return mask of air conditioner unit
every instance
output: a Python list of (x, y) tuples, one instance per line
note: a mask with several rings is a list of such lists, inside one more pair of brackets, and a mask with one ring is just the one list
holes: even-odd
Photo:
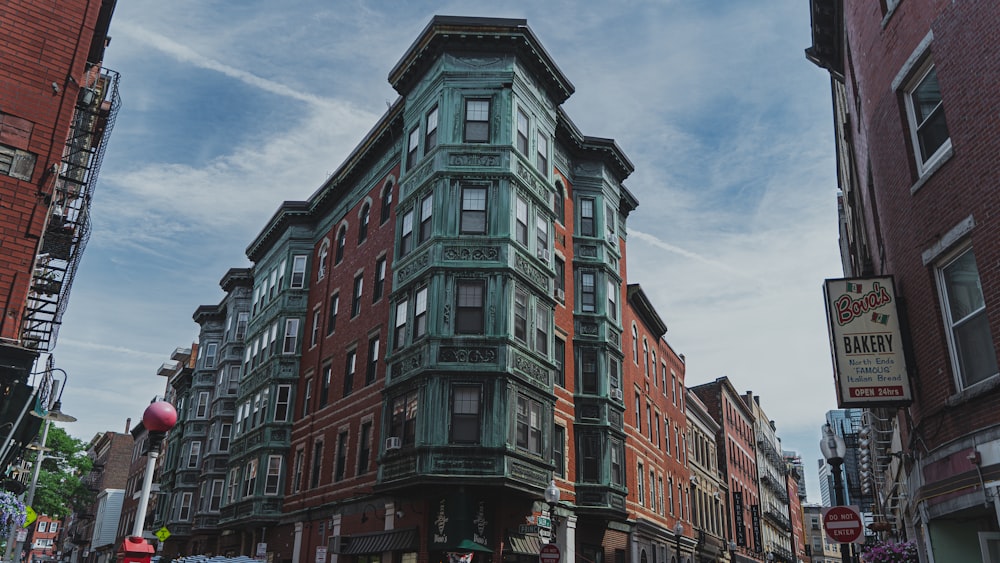
[(387, 451), (392, 450), (396, 450), (401, 448), (401, 439), (398, 437), (388, 437), (385, 442), (385, 450)]
[(618, 238), (616, 234), (612, 232), (606, 234), (606, 238), (607, 242), (613, 245), (617, 245)]
[(548, 250), (544, 250), (540, 249), (536, 253), (537, 258), (547, 263), (550, 259), (550, 254)]
[(554, 291), (554, 297), (558, 300), (564, 302), (566, 298), (565, 294), (565, 290), (558, 288), (557, 287)]
[(621, 389), (619, 388), (615, 388), (611, 390), (611, 395), (613, 399), (620, 401), (623, 399), (623, 393)]

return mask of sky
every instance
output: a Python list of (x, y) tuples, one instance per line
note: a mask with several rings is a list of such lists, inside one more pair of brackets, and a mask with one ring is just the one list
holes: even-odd
[(105, 66), (120, 73), (122, 100), (93, 198), (93, 231), (76, 279), (54, 354), (56, 365), (69, 373), (62, 410), (80, 419), (63, 428), (85, 441), (104, 430), (123, 432), (128, 418), (135, 425), (149, 401), (164, 392), (166, 381), (155, 373), (177, 347), (189, 347), (199, 332), (191, 317), (198, 305), (215, 305), (224, 297), (218, 283), (229, 268), (250, 266), (244, 251), (283, 200), (306, 200), (342, 162), (398, 95), (388, 84), (387, 74), (435, 14), (523, 18), (577, 90), (563, 107), (584, 135), (614, 139), (636, 166), (625, 184), (640, 202), (628, 219), (628, 282), (640, 284), (668, 326), (667, 342), (686, 359), (688, 386), (728, 376), (739, 391), (756, 393), (786, 448), (803, 455), (810, 501), (818, 502), (818, 444), (826, 410), (837, 408), (821, 289), (824, 278), (840, 277), (832, 116), (828, 74), (805, 60), (804, 49), (811, 45), (808, 1), (760, 0), (484, 1), (441, 2), (403, 1), (120, 0), (112, 21)]

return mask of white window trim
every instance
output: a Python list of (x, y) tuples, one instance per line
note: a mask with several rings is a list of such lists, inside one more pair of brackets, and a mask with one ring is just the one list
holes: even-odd
[(921, 155), (920, 142), (918, 131), (918, 124), (916, 120), (916, 111), (914, 107), (911, 94), (918, 84), (920, 84), (927, 75), (935, 66), (934, 62), (929, 56), (923, 62), (903, 88), (905, 106), (910, 135), (910, 139), (914, 154), (914, 161), (917, 167), (918, 175), (922, 177), (929, 175), (937, 169), (951, 151), (952, 147), (951, 135), (935, 151), (924, 160)]

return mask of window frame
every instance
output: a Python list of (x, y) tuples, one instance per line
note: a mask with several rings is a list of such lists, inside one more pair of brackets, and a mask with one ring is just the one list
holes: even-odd
[[(487, 97), (471, 97), (465, 99), (463, 116), (463, 142), (468, 143), (490, 143), (491, 130), (490, 118), (492, 111), (492, 100)], [(480, 108), (474, 109), (472, 105), (478, 105), (485, 104), (485, 112)], [(480, 117), (485, 113), (485, 119), (474, 119), (471, 117)]]
[(437, 146), (438, 120), (438, 107), (436, 104), (425, 116), (424, 155), (428, 154), (431, 150)]
[(523, 394), (518, 394), (515, 415), (515, 445), (517, 449), (536, 455), (542, 454), (543, 435), (541, 422), (543, 418), (543, 407), (541, 402)]
[(482, 421), (483, 403), (482, 388), (480, 384), (458, 383), (453, 385), (451, 389), (449, 431), (449, 443), (456, 444), (480, 444), (482, 433)]
[[(480, 235), (487, 234), (489, 230), (489, 217), (488, 213), (489, 201), (489, 189), (487, 185), (462, 185), (460, 192), (461, 198), (459, 229), (459, 234)], [(479, 192), (483, 193), (481, 199), (474, 199), (467, 196), (472, 196)]]
[[(903, 88), (903, 96), (912, 147), (914, 152), (914, 159), (919, 176), (923, 176), (932, 170), (952, 147), (951, 134), (948, 130), (943, 99), (937, 75), (937, 69), (931, 57), (927, 57), (918, 67), (911, 78)], [(938, 96), (937, 103), (925, 118), (918, 120), (918, 111), (919, 105), (913, 100), (917, 92), (933, 72), (935, 82), (938, 81)], [(942, 125), (947, 136), (933, 151), (925, 156), (924, 141), (925, 137), (920, 134), (927, 131), (926, 125), (934, 125), (932, 118), (937, 118), (939, 111)]]
[[(486, 330), (486, 285), (484, 280), (460, 279), (456, 281), (456, 304), (454, 334), (485, 334)], [(463, 293), (468, 298), (478, 297), (479, 303), (475, 305), (463, 304)], [(466, 292), (473, 289), (479, 295), (473, 295)], [(472, 324), (478, 325), (473, 328)], [(475, 324), (469, 321), (476, 321)]]
[[(963, 341), (957, 333), (961, 328), (976, 328), (973, 323), (985, 322), (985, 328), (979, 327), (980, 331), (984, 329), (987, 337), (976, 342), (981, 347), (987, 343), (992, 345), (991, 330), (988, 319), (988, 311), (985, 297), (982, 293), (982, 280), (974, 249), (969, 243), (952, 252), (936, 264), (934, 270), (936, 279), (942, 316), (956, 390), (964, 390), (998, 376), (995, 345), (991, 354), (979, 354), (984, 358), (993, 360), (992, 373), (980, 377), (970, 382), (969, 377), (971, 355), (967, 355), (962, 346)], [(958, 286), (950, 285), (947, 270), (970, 255), (976, 275), (975, 289), (980, 293), (977, 297), (978, 307), (966, 313), (959, 319), (954, 318), (952, 288)]]
[(295, 255), (293, 257), (289, 288), (292, 289), (301, 289), (305, 287), (305, 283), (308, 257), (305, 255)]

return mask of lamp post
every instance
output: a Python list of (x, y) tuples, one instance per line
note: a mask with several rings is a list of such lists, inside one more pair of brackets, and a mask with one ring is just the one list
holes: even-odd
[[(841, 470), (844, 457), (847, 449), (844, 439), (833, 431), (832, 426), (828, 423), (823, 426), (823, 438), (819, 444), (823, 455), (832, 469), (834, 480), (834, 494), (836, 505), (842, 507), (845, 503), (843, 492), (843, 480)], [(841, 543), (840, 547), (842, 563), (847, 563), (851, 561), (849, 544)]]
[(561, 493), (554, 480), (551, 480), (544, 492), (544, 498), (549, 507), (550, 520), (552, 524), (552, 532), (549, 543), (556, 543), (557, 523), (555, 512), (561, 497)]
[(675, 525), (673, 529), (675, 536), (675, 544), (677, 555), (677, 559), (678, 563), (681, 563), (682, 560), (680, 543), (685, 529), (682, 523), (678, 521)]

